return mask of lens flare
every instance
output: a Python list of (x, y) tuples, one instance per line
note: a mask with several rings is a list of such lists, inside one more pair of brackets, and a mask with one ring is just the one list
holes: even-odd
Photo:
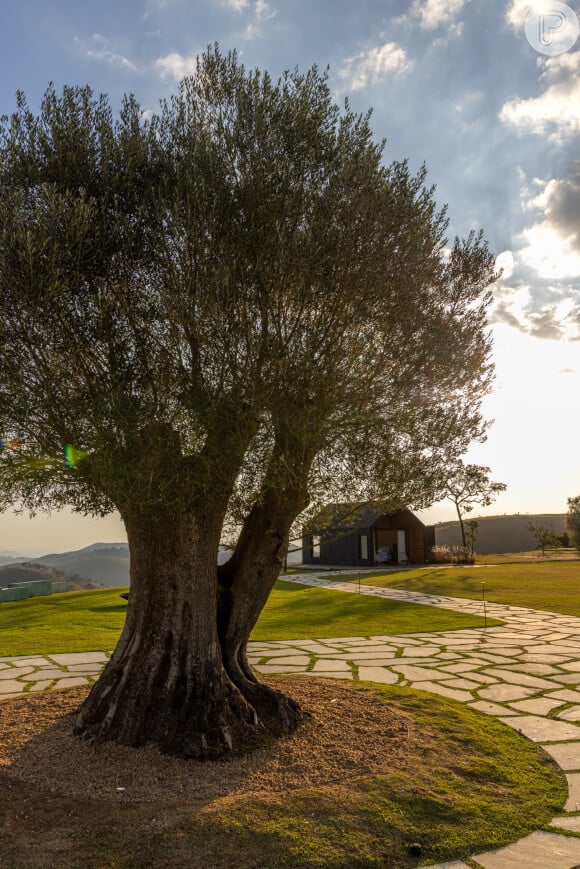
[(89, 454), (88, 451), (80, 450), (69, 444), (64, 447), (64, 453), (65, 463), (69, 468), (73, 468), (77, 466), (79, 462)]
[(7, 449), (9, 450), (16, 449), (21, 445), (21, 441), (17, 438), (12, 438), (10, 439), (0, 439), (0, 450)]

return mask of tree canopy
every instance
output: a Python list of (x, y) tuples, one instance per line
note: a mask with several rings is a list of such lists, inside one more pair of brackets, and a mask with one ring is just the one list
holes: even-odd
[[(17, 502), (32, 510), (64, 506), (100, 514), (117, 508), (126, 526), (131, 553), (131, 593), (125, 630), (108, 667), (80, 711), (75, 729), (86, 739), (110, 738), (133, 744), (154, 741), (167, 751), (205, 757), (250, 744), (265, 729), (291, 730), (301, 715), (295, 703), (257, 682), (244, 657), (247, 639), (281, 567), (291, 525), (307, 508), (330, 498), (376, 500), (392, 506), (426, 506), (441, 487), (444, 469), (486, 430), (478, 407), (492, 376), (486, 318), (494, 261), (480, 232), (447, 246), (447, 213), (437, 207), (424, 167), (414, 176), (406, 162), (384, 163), (384, 142), (374, 142), (369, 118), (333, 104), (325, 73), (288, 71), (277, 82), (260, 70), (249, 70), (214, 46), (199, 59), (196, 73), (150, 118), (130, 95), (116, 117), (107, 99), (84, 87), (49, 88), (36, 115), (20, 93), (14, 115), (3, 118), (0, 130), (0, 396), (0, 495), (5, 507)], [(217, 570), (217, 547), (225, 529), (234, 527), (235, 547), (230, 562)]]

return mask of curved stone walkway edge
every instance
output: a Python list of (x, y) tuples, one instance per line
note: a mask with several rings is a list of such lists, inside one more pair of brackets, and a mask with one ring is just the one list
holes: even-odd
[[(509, 846), (470, 857), (469, 864), (459, 860), (435, 865), (424, 869), (571, 869), (580, 866), (580, 839), (566, 833), (580, 833), (580, 618), (487, 602), (487, 616), (505, 622), (502, 626), (435, 632), (250, 643), (248, 648), (250, 662), (256, 671), (265, 674), (291, 673), (408, 686), (462, 702), (481, 712), (496, 717), (543, 747), (566, 774), (569, 792), (564, 815), (550, 821), (553, 831), (539, 830)], [(23, 696), (28, 693), (94, 683), (109, 655), (103, 652), (79, 653), (0, 657), (0, 700)], [(373, 596), (481, 615), (483, 602), (360, 585), (360, 593)], [(335, 570), (330, 574), (306, 573), (283, 577), (287, 581), (359, 594), (358, 583), (340, 581)]]

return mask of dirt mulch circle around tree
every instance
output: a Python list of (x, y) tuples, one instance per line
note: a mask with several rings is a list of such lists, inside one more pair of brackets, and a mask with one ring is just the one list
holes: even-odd
[(163, 755), (153, 747), (134, 749), (109, 743), (91, 747), (71, 734), (74, 712), (87, 694), (88, 688), (78, 688), (17, 698), (0, 703), (0, 772), (12, 781), (34, 786), (36, 790), (67, 798), (128, 803), (187, 803), (212, 800), (221, 797), (286, 792), (292, 789), (317, 787), (366, 775), (406, 768), (409, 758), (419, 749), (419, 734), (415, 732), (412, 717), (379, 701), (373, 694), (354, 690), (348, 684), (303, 678), (268, 679), (269, 684), (293, 696), (311, 716), (294, 734), (252, 754), (219, 762), (197, 762)]

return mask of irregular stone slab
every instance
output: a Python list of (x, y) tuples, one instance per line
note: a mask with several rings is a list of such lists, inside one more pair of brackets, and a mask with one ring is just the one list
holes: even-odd
[(0, 671), (0, 681), (8, 680), (20, 677), (28, 674), (34, 671), (34, 667), (30, 666), (24, 667), (12, 667), (5, 670)]
[(19, 667), (28, 666), (35, 667), (39, 667), (48, 666), (52, 667), (53, 665), (46, 657), (40, 656), (36, 656), (32, 657), (25, 657), (27, 658), (19, 657), (14, 659), (13, 662), (14, 666)]
[(24, 691), (25, 685), (23, 682), (18, 682), (14, 680), (5, 680), (0, 682), (0, 695), (9, 695), (22, 693)]
[(39, 681), (31, 685), (27, 693), (47, 690), (52, 684), (54, 680), (49, 680), (47, 681)]
[(357, 657), (348, 659), (357, 666), (378, 667), (391, 666), (395, 659), (393, 658), (382, 657), (370, 658), (361, 658)]
[[(575, 648), (571, 646), (562, 644), (541, 644), (543, 645), (533, 647), (533, 650), (530, 647), (529, 651), (531, 651), (536, 655), (554, 655), (558, 654), (568, 658), (576, 658)], [(580, 669), (580, 661), (577, 661), (578, 666)]]
[(478, 664), (462, 662), (449, 665), (445, 665), (440, 668), (443, 671), (450, 673), (466, 673), (473, 670), (477, 669)]
[(557, 664), (563, 667), (567, 666), (563, 662), (567, 660), (570, 660), (571, 656), (563, 656), (555, 654), (537, 654), (529, 653), (521, 656), (521, 660), (525, 662), (533, 662), (549, 664)]
[(55, 689), (59, 689), (70, 688), (88, 684), (91, 684), (87, 678), (79, 677), (73, 677), (71, 678), (65, 678), (57, 680), (54, 686)]
[(427, 645), (419, 648), (416, 647), (406, 648), (403, 651), (403, 657), (409, 656), (422, 657), (430, 657), (434, 656), (441, 651), (441, 646), (431, 646)]
[(99, 662), (105, 663), (108, 659), (108, 656), (103, 652), (86, 652), (82, 653), (69, 653), (57, 654), (48, 656), (50, 660), (62, 666), (68, 666), (76, 664), (81, 664)]
[(254, 669), (258, 672), (266, 674), (271, 673), (273, 674), (278, 673), (298, 673), (306, 671), (304, 667), (296, 666), (277, 666), (273, 664), (262, 664), (254, 666)]
[(566, 776), (568, 783), (569, 792), (568, 799), (564, 807), (564, 811), (569, 812), (575, 812), (580, 811), (580, 773), (568, 773)]
[(562, 703), (566, 702), (571, 703), (580, 703), (580, 692), (575, 691), (567, 689), (569, 690), (561, 690), (552, 692), (547, 696), (557, 699), (561, 700)]
[(275, 659), (276, 666), (295, 665), (307, 666), (310, 662), (310, 657), (307, 655), (293, 655), (295, 656), (277, 657)]
[(479, 684), (474, 682), (467, 679), (456, 678), (450, 679), (446, 678), (439, 683), (454, 689), (461, 689), (470, 691), (475, 690), (479, 688)]
[(514, 711), (508, 708), (486, 701), (479, 701), (469, 704), (471, 708), (475, 709), (481, 712), (498, 717), (512, 716), (516, 714)]
[(442, 684), (438, 684), (434, 682), (422, 681), (416, 685), (418, 690), (434, 693), (461, 702), (470, 702), (473, 698), (469, 692), (449, 688)]
[(338, 672), (343, 673), (350, 672), (351, 668), (345, 661), (329, 659), (318, 659), (315, 664), (312, 672), (318, 673), (322, 671), (335, 673)]
[(580, 816), (568, 817), (565, 816), (556, 818), (549, 822), (550, 826), (575, 832), (580, 832)]
[(329, 678), (343, 680), (353, 680), (353, 675), (351, 671), (347, 672), (336, 672), (328, 671), (330, 672), (321, 671), (319, 672), (307, 671), (302, 674), (305, 676), (312, 676), (318, 678)]
[[(67, 668), (67, 672), (74, 673), (84, 673), (91, 674), (100, 673), (104, 666), (98, 663), (93, 664), (86, 664), (72, 665)], [(257, 658), (258, 661), (262, 658)]]
[(397, 656), (395, 650), (382, 651), (381, 649), (373, 650), (372, 651), (362, 652), (354, 650), (346, 652), (337, 653), (330, 655), (327, 652), (326, 657), (347, 660), (358, 660), (362, 661), (367, 660), (376, 660), (380, 657), (391, 661)]
[(395, 684), (399, 681), (397, 675), (390, 671), (382, 667), (368, 666), (359, 667), (358, 674), (359, 680), (376, 682), (384, 684)]
[(576, 686), (580, 685), (580, 673), (572, 674), (563, 674), (560, 672), (550, 677), (556, 682)]
[(560, 681), (557, 677), (561, 675), (561, 672), (551, 665), (538, 663), (515, 663), (512, 667), (513, 670), (519, 671), (537, 676), (549, 676)]
[(506, 664), (511, 665), (514, 663), (513, 659), (503, 656), (489, 654), (479, 649), (477, 651), (477, 655), (485, 659), (483, 664)]
[(31, 681), (37, 681), (39, 678), (47, 680), (51, 680), (60, 678), (66, 676), (66, 671), (57, 668), (50, 670), (40, 669), (33, 672), (22, 677), (24, 681), (28, 682)]
[(535, 742), (566, 742), (580, 738), (580, 728), (572, 724), (531, 715), (517, 716), (506, 720), (508, 724)]
[(552, 756), (561, 769), (567, 771), (580, 770), (580, 742), (570, 742), (564, 743), (541, 745), (543, 749)]
[(536, 689), (524, 686), (509, 684), (496, 684), (478, 690), (478, 693), (481, 698), (493, 701), (506, 702), (523, 699), (537, 693)]
[(555, 700), (550, 700), (546, 698), (536, 698), (520, 701), (513, 702), (509, 705), (518, 711), (531, 713), (537, 715), (546, 716), (553, 709), (562, 704), (561, 701)]
[(552, 682), (548, 680), (539, 678), (528, 674), (515, 671), (511, 669), (503, 668), (491, 668), (483, 671), (502, 680), (513, 684), (533, 687), (539, 690), (553, 690), (558, 687)]
[(513, 844), (495, 851), (478, 854), (474, 859), (485, 869), (573, 869), (580, 861), (580, 839), (541, 831), (537, 831)]
[(580, 672), (580, 661), (575, 660), (561, 665), (563, 669), (573, 672)]
[(562, 720), (571, 721), (580, 721), (580, 706), (574, 706), (574, 707), (567, 709), (560, 713), (557, 713), (557, 717)]
[[(295, 648), (286, 648), (284, 649), (270, 650), (264, 651), (260, 657), (266, 657), (270, 659), (275, 659), (288, 657), (290, 654), (299, 655), (303, 654), (303, 650)], [(325, 652), (327, 651), (325, 648)]]
[(463, 677), (471, 681), (476, 683), (489, 685), (497, 683), (499, 681), (497, 678), (490, 676), (486, 673), (476, 672), (464, 672)]
[(397, 672), (401, 673), (403, 677), (411, 682), (430, 681), (440, 675), (436, 670), (416, 666), (401, 664), (393, 664), (392, 669)]

